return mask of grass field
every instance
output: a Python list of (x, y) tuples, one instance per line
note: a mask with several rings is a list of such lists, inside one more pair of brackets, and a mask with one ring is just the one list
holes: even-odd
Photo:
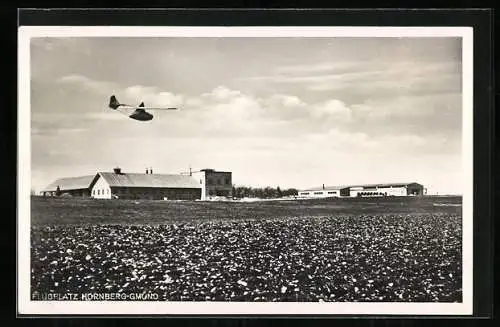
[(159, 300), (210, 301), (389, 301), (415, 302), (430, 301), (461, 302), (461, 240), (462, 234), (461, 197), (430, 197), (339, 199), (239, 203), (227, 202), (192, 202), (105, 200), (32, 197), (31, 217), (32, 271), (32, 291), (44, 293), (156, 293)]

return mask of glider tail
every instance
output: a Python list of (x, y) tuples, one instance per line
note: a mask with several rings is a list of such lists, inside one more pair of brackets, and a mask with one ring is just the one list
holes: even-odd
[(110, 98), (110, 100), (109, 107), (113, 109), (117, 109), (120, 105), (120, 104), (116, 98), (115, 95), (112, 95)]

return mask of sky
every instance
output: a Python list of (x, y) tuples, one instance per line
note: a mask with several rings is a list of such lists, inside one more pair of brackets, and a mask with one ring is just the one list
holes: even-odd
[[(174, 37), (157, 38), (131, 37), (68, 37), (64, 38), (32, 38), (30, 47), (31, 63), (31, 177), (33, 190), (41, 190), (56, 178), (94, 174), (98, 171), (110, 171), (118, 165), (125, 172), (145, 172), (146, 167), (152, 167), (155, 173), (177, 173), (206, 168), (233, 172), (233, 183), (237, 185), (305, 188), (319, 186), (367, 183), (416, 182), (423, 184), (430, 194), (462, 194), (462, 70), (460, 38), (343, 37), (321, 38), (302, 37), (264, 38), (223, 37), (219, 38)], [(107, 107), (112, 93), (120, 102), (134, 105), (144, 101), (146, 106), (178, 106), (179, 111), (155, 111), (153, 120), (148, 122), (135, 121)]]

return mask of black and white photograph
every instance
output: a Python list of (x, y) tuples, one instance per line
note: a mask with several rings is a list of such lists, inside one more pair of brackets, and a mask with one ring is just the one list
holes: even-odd
[(97, 314), (177, 313), (195, 314), (470, 314), (472, 310), (472, 37), (471, 28), (266, 27), (21, 27), (19, 31), (19, 260), (20, 312), (39, 314)]

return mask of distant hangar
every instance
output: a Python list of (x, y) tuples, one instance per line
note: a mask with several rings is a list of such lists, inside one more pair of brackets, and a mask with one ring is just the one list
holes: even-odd
[(203, 169), (198, 172), (187, 175), (177, 174), (153, 174), (152, 170), (147, 169), (145, 173), (124, 173), (120, 168), (116, 168), (111, 172), (99, 172), (94, 175), (57, 179), (40, 193), (45, 196), (73, 196), (90, 197), (98, 199), (122, 199), (181, 200), (207, 200), (218, 196), (232, 197), (232, 173), (218, 171), (211, 169)]
[(424, 195), (426, 190), (423, 185), (415, 182), (408, 183), (395, 183), (373, 184), (354, 185), (332, 186), (324, 186), (301, 190), (298, 193), (299, 197), (311, 198), (334, 197), (365, 197), (388, 196), (419, 196)]

